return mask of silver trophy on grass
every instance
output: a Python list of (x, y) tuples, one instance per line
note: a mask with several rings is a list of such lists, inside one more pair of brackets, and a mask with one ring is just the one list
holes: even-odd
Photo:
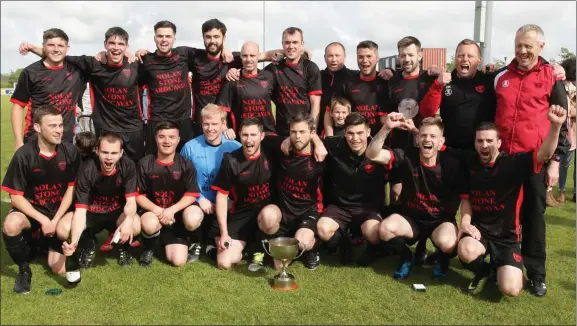
[(265, 252), (274, 259), (282, 262), (282, 268), (280, 273), (274, 276), (272, 288), (277, 290), (286, 291), (290, 291), (299, 288), (295, 281), (294, 275), (288, 273), (286, 268), (289, 261), (300, 257), (305, 252), (299, 246), (299, 242), (297, 239), (285, 237), (279, 237), (271, 240), (264, 240), (262, 241)]

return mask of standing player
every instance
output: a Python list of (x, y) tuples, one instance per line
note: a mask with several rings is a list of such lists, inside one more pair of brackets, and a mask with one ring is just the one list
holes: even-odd
[(318, 67), (314, 62), (302, 57), (304, 40), (302, 30), (295, 27), (289, 27), (283, 31), (282, 38), (283, 51), (285, 58), (277, 64), (269, 64), (264, 70), (272, 72), (276, 80), (275, 87), (273, 91), (273, 100), (276, 106), (276, 130), (279, 135), (285, 137), (289, 135), (288, 124), (289, 118), (301, 112), (309, 113), (314, 120), (316, 126), (319, 122), (320, 104), (322, 89), (320, 71)]
[(7, 252), (19, 269), (13, 291), (17, 293), (30, 293), (32, 272), (27, 262), (27, 257), (30, 247), (23, 236), (23, 232), (32, 232), (40, 229), (44, 237), (49, 240), (48, 265), (54, 273), (61, 274), (65, 272), (65, 258), (61, 253), (61, 244), (66, 238), (62, 237), (60, 241), (54, 236), (61, 227), (60, 222), (63, 217), (73, 214), (68, 211), (72, 203), (74, 190), (74, 182), (80, 161), (80, 155), (75, 147), (69, 143), (62, 143), (63, 127), (63, 120), (62, 115), (56, 108), (49, 106), (40, 106), (35, 109), (33, 120), (33, 126), (38, 136), (18, 149), (11, 160), (2, 184), (2, 189), (10, 194), (12, 209), (5, 218), (3, 228), (3, 237)]
[[(197, 181), (200, 192), (200, 196), (198, 200), (195, 204), (200, 208), (200, 213), (202, 216), (202, 240), (204, 240), (206, 245), (206, 253), (213, 257), (210, 251), (216, 249), (212, 241), (208, 240), (207, 232), (216, 218), (215, 215), (216, 191), (211, 188), (214, 181), (219, 170), (225, 153), (231, 152), (240, 148), (241, 144), (234, 140), (229, 140), (222, 134), (226, 126), (226, 119), (227, 113), (220, 107), (214, 104), (209, 104), (201, 110), (203, 134), (191, 140), (184, 145), (180, 153), (184, 158), (191, 161), (197, 172)], [(193, 243), (190, 251), (189, 260), (193, 261), (198, 260), (201, 251), (201, 247), (200, 243)]]
[(72, 259), (76, 259), (75, 251), (79, 248), (79, 264), (81, 268), (89, 268), (94, 257), (96, 235), (105, 229), (112, 233), (119, 233), (120, 237), (118, 249), (119, 256), (117, 261), (120, 266), (127, 266), (131, 264), (132, 260), (129, 250), (132, 237), (140, 234), (140, 220), (138, 216), (135, 198), (137, 193), (136, 186), (136, 173), (135, 164), (130, 159), (123, 155), (123, 142), (120, 136), (111, 132), (105, 132), (99, 137), (96, 147), (96, 155), (84, 161), (81, 165), (76, 184), (75, 195), (75, 210), (74, 215), (63, 221), (70, 231), (65, 237), (71, 241), (63, 244), (63, 252)]
[[(140, 102), (140, 92), (138, 86), (138, 62), (129, 63), (125, 55), (127, 50), (129, 35), (125, 30), (119, 27), (112, 27), (105, 34), (104, 46), (106, 51), (106, 64), (101, 63), (91, 56), (67, 56), (66, 61), (72, 64), (89, 76), (90, 88), (93, 95), (93, 120), (97, 137), (107, 131), (114, 132), (121, 136), (125, 145), (124, 152), (136, 163), (144, 154), (144, 127)], [(34, 47), (26, 49), (40, 56), (44, 54), (42, 48)]]
[[(358, 112), (368, 119), (372, 137), (381, 129), (381, 120), (380, 116), (384, 115), (384, 108), (387, 104), (387, 81), (377, 76), (376, 66), (379, 58), (378, 51), (378, 45), (372, 41), (361, 41), (357, 47), (357, 61), (360, 71), (351, 75), (343, 82), (341, 87), (335, 95), (341, 97), (347, 98), (351, 103), (351, 112)], [(332, 121), (329, 109), (324, 115), (325, 127), (329, 131)], [(327, 133), (327, 136), (332, 136), (332, 134)]]
[[(440, 119), (430, 117), (423, 120), (419, 129), (415, 128), (412, 120), (407, 119), (400, 113), (394, 112), (385, 117), (384, 125), (368, 146), (366, 156), (373, 161), (395, 169), (399, 173), (403, 188), (400, 198), (400, 211), (385, 218), (381, 224), (379, 232), (381, 240), (389, 242), (401, 255), (401, 266), (394, 274), (394, 279), (406, 279), (413, 265), (412, 253), (407, 245), (412, 245), (419, 239), (431, 238), (433, 243), (444, 255), (438, 254), (438, 261), (433, 272), (433, 278), (438, 279), (446, 277), (450, 259), (456, 255), (457, 231), (455, 216), (460, 204), (459, 195), (464, 194), (463, 183), (464, 175), (459, 156), (444, 151), (443, 125)], [(412, 131), (417, 135), (419, 149), (406, 152), (401, 149), (390, 150), (383, 148), (386, 137), (394, 128)]]
[[(42, 59), (24, 68), (20, 75), (15, 89), (10, 101), (13, 103), (11, 114), (12, 127), (16, 149), (20, 148), (24, 143), (37, 136), (31, 125), (34, 113), (39, 106), (46, 105), (53, 106), (61, 112), (64, 120), (64, 128), (62, 138), (64, 142), (73, 143), (75, 128), (76, 104), (82, 96), (83, 86), (86, 82), (85, 77), (78, 68), (64, 60), (69, 49), (69, 39), (66, 33), (60, 29), (55, 28), (44, 31), (43, 36), (42, 50), (45, 55)], [(28, 43), (23, 43), (19, 50), (22, 55), (27, 54), (30, 47)], [(26, 117), (24, 117), (24, 109), (28, 106)], [(24, 120), (26, 123), (23, 131), (22, 124)]]
[(350, 239), (348, 235), (349, 228), (360, 228), (363, 235), (369, 242), (364, 256), (358, 261), (358, 265), (367, 265), (371, 263), (375, 253), (375, 246), (380, 242), (379, 235), (379, 225), (382, 219), (380, 213), (384, 205), (384, 190), (385, 168), (365, 157), (365, 152), (370, 131), (367, 118), (356, 112), (348, 115), (345, 121), (345, 137), (329, 137), (324, 141), (328, 154), (326, 165), (326, 175), (324, 179), (327, 183), (327, 205), (317, 224), (319, 238), (327, 243), (333, 253), (340, 245), (341, 253), (341, 263), (346, 264), (350, 263)]
[(163, 121), (171, 121), (179, 126), (181, 140), (177, 148), (178, 152), (186, 142), (193, 138), (191, 115), (192, 113), (191, 86), (188, 80), (189, 62), (193, 60), (195, 53), (195, 49), (187, 47), (173, 47), (176, 39), (176, 25), (169, 21), (161, 21), (154, 25), (156, 51), (142, 57), (139, 74), (140, 82), (146, 90), (146, 96), (148, 101), (146, 133), (146, 154), (153, 154), (157, 152), (155, 137), (156, 125)]
[[(324, 162), (317, 162), (313, 154), (313, 145), (316, 150), (325, 148), (321, 141), (314, 131), (315, 124), (311, 116), (305, 113), (299, 113), (291, 121), (289, 125), (290, 131), (290, 144), (293, 150), (288, 156), (284, 156), (279, 142), (282, 138), (275, 136), (268, 136), (274, 138), (271, 153), (275, 156), (275, 161), (278, 161), (279, 169), (275, 179), (279, 192), (279, 205), (271, 204), (266, 206), (259, 217), (258, 226), (269, 238), (280, 237), (293, 237), (299, 241), (302, 250), (308, 251), (304, 264), (310, 270), (316, 269), (320, 264), (320, 257), (317, 249), (318, 241), (315, 236), (317, 220), (323, 209), (321, 186), (324, 169)], [(275, 268), (279, 269), (281, 265), (279, 261), (274, 261)]]
[(189, 233), (197, 229), (202, 221), (202, 214), (197, 206), (191, 206), (199, 196), (196, 171), (193, 164), (175, 151), (180, 140), (178, 126), (171, 122), (162, 122), (157, 125), (156, 130), (157, 154), (149, 154), (138, 163), (138, 192), (137, 203), (145, 211), (142, 215), (142, 235), (144, 250), (140, 258), (140, 264), (145, 267), (150, 267), (152, 263), (154, 246), (156, 238), (159, 234), (165, 246), (166, 256), (169, 262), (178, 267), (185, 265), (188, 259), (189, 243), (188, 239)]
[[(217, 192), (215, 209), (217, 217), (210, 230), (210, 236), (214, 238), (218, 249), (217, 264), (220, 269), (229, 270), (242, 259), (242, 252), (249, 241), (253, 239), (258, 228), (257, 221), (267, 217), (259, 217), (266, 212), (261, 209), (270, 203), (271, 189), (272, 164), (261, 151), (261, 142), (265, 136), (262, 123), (259, 118), (247, 118), (241, 122), (239, 129), (242, 147), (230, 153), (225, 153), (221, 167), (211, 188)], [(231, 193), (234, 202), (232, 209), (228, 213), (228, 197)]]
[(251, 41), (243, 44), (241, 51), (241, 56), (243, 67), (242, 73), (238, 81), (227, 81), (218, 97), (216, 104), (221, 106), (229, 113), (229, 117), (231, 121), (231, 127), (230, 132), (236, 136), (230, 139), (237, 138), (238, 128), (238, 123), (244, 119), (251, 117), (256, 117), (261, 119), (265, 133), (270, 134), (275, 132), (275, 122), (271, 107), (271, 98), (275, 83), (274, 75), (270, 71), (258, 69), (259, 48), (257, 43)]
[(550, 122), (550, 129), (539, 150), (512, 154), (507, 154), (500, 151), (502, 141), (497, 128), (493, 123), (484, 123), (477, 128), (475, 145), (477, 153), (468, 157), (467, 167), (469, 171), (470, 186), (468, 199), (463, 200), (461, 211), (462, 216), (459, 234), (464, 235), (458, 243), (458, 254), (465, 267), (474, 272), (475, 276), (468, 288), (470, 294), (480, 293), (487, 281), (492, 266), (485, 262), (485, 255), (491, 255), (491, 263), (497, 270), (497, 280), (502, 293), (509, 296), (518, 296), (523, 287), (523, 258), (520, 246), (520, 203), (523, 197), (523, 185), (529, 175), (538, 174), (546, 160), (552, 156), (558, 144), (561, 127), (565, 121), (567, 112), (561, 106), (553, 105), (548, 109), (548, 118)]

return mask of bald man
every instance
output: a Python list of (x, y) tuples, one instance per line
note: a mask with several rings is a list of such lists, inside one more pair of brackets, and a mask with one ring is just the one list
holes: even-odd
[(221, 106), (224, 110), (228, 112), (227, 123), (229, 127), (225, 134), (228, 139), (233, 139), (238, 138), (238, 127), (243, 119), (253, 117), (259, 118), (262, 122), (264, 130), (267, 134), (275, 133), (275, 121), (272, 113), (271, 104), (271, 98), (274, 87), (275, 79), (272, 72), (258, 69), (257, 65), (260, 53), (258, 43), (249, 41), (243, 44), (241, 51), (241, 57), (243, 68), (239, 81), (227, 81), (224, 85), (217, 99), (217, 105)]

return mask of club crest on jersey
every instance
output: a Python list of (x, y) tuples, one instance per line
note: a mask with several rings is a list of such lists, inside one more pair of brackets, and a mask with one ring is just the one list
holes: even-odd
[(180, 171), (172, 171), (172, 175), (175, 180), (179, 180), (181, 176), (182, 172)]
[(478, 85), (480, 86), (476, 86), (475, 89), (478, 93), (484, 93), (485, 89), (485, 86), (483, 85)]
[(368, 164), (364, 166), (364, 168), (367, 174), (372, 174), (374, 170), (374, 165), (372, 164)]
[(502, 83), (502, 87), (505, 88), (507, 88), (509, 86), (509, 82), (508, 80), (504, 80)]
[(446, 97), (447, 96), (451, 96), (452, 94), (452, 90), (450, 86), (447, 86), (444, 93)]
[(303, 74), (303, 71), (301, 70), (297, 70), (297, 72), (302, 78)]
[(180, 56), (179, 55), (175, 55), (172, 57), (172, 61), (177, 62), (180, 60)]
[(264, 80), (265, 81), (260, 81), (260, 86), (263, 88), (267, 88), (268, 86), (268, 81)]
[(65, 171), (66, 167), (66, 161), (60, 161), (59, 163), (58, 161), (58, 166), (61, 171)]
[(118, 175), (116, 179), (116, 186), (120, 186), (122, 183), (122, 179), (120, 175)]
[(122, 72), (126, 77), (130, 77), (131, 75), (131, 70), (128, 68), (126, 68), (122, 70)]
[(426, 83), (422, 82), (419, 84), (421, 89), (424, 89), (425, 88), (425, 84)]

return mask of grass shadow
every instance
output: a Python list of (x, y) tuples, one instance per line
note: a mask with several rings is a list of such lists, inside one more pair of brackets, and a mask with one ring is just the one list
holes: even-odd
[(564, 280), (560, 280), (559, 282), (563, 288), (574, 293), (570, 295), (573, 297), (575, 296), (575, 292), (577, 292), (576, 286), (577, 286), (575, 282), (574, 281)]
[(573, 227), (574, 229), (576, 226), (576, 220), (574, 219), (568, 219), (556, 216), (552, 216), (550, 214), (546, 220), (547, 224), (561, 226)]
[(571, 258), (575, 258), (577, 254), (577, 252), (573, 249), (574, 250), (563, 249), (559, 249), (561, 250), (557, 250), (556, 253), (561, 256), (565, 256)]

